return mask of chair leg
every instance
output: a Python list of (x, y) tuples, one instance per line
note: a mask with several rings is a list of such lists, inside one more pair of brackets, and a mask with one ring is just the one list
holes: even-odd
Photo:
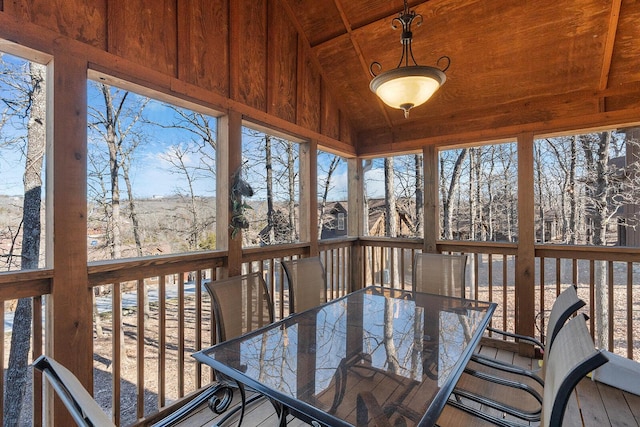
[[(219, 384), (215, 385), (213, 389), (213, 396), (209, 399), (208, 404), (209, 408), (215, 413), (219, 415), (226, 411), (231, 403), (233, 396), (233, 389), (229, 386), (220, 382)], [(222, 397), (217, 396), (221, 391)]]
[(218, 388), (218, 385), (214, 385), (205, 390), (181, 408), (175, 412), (153, 424), (152, 427), (169, 427), (175, 425), (180, 422), (203, 404), (211, 399), (215, 394)]
[(238, 387), (241, 395), (241, 407), (240, 412), (241, 410), (240, 418), (238, 423), (238, 427), (242, 426), (242, 422), (244, 417), (246, 404), (247, 404), (246, 399), (246, 393), (244, 387), (241, 383), (237, 382)]
[[(241, 396), (241, 403), (230, 410), (218, 421), (212, 427), (217, 427), (222, 426), (225, 422), (239, 411), (240, 411), (238, 426), (239, 427), (241, 426), (244, 418), (246, 406), (259, 399), (265, 397), (260, 394), (256, 394), (247, 399), (244, 386), (240, 383), (236, 383)], [(221, 399), (214, 395), (209, 401), (209, 407), (215, 414), (221, 414), (227, 410), (231, 402), (233, 395), (233, 388), (227, 385), (219, 384), (218, 390), (223, 390), (224, 395)]]

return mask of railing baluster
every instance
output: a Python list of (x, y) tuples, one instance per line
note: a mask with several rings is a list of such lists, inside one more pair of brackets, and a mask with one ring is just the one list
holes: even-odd
[[(32, 327), (33, 333), (33, 347), (32, 352), (34, 360), (43, 353), (43, 335), (42, 296), (33, 297), (33, 323)], [(33, 394), (33, 427), (42, 426), (42, 387), (43, 383), (42, 378), (42, 374), (33, 369), (33, 387), (35, 392)], [(3, 348), (4, 340), (1, 340), (0, 347), (0, 355), (3, 355), (0, 359), (0, 366), (4, 366), (4, 346)], [(4, 319), (4, 301), (0, 306), (0, 319)], [(0, 413), (3, 413), (3, 407), (0, 403)], [(0, 389), (3, 389), (3, 385), (0, 381)]]
[(561, 263), (561, 258), (556, 258), (556, 295), (559, 295), (561, 291), (561, 270), (562, 272)]
[(336, 280), (340, 277), (340, 266), (339, 262), (336, 262), (335, 253), (334, 249), (332, 247), (328, 252), (330, 263), (329, 263), (331, 275), (331, 297), (335, 299), (335, 291), (334, 284)]
[(607, 266), (607, 271), (608, 293), (609, 297), (608, 302), (608, 320), (607, 324), (609, 325), (608, 332), (608, 350), (613, 352), (614, 346), (614, 279), (614, 261), (608, 261)]
[(180, 398), (185, 395), (185, 371), (184, 367), (185, 357), (185, 312), (184, 307), (185, 303), (184, 280), (185, 273), (181, 272), (178, 278), (177, 284), (178, 288), (178, 341), (177, 345), (178, 349), (178, 397)]
[[(202, 307), (202, 285), (204, 280), (203, 277), (202, 270), (198, 269), (196, 273), (195, 294), (195, 317), (194, 321), (195, 325), (195, 351), (202, 349), (202, 320), (203, 316)], [(195, 374), (196, 388), (198, 389), (202, 387), (202, 367), (200, 363), (195, 363)]]
[[(590, 259), (589, 264), (589, 281), (590, 297), (590, 301), (595, 302), (595, 261)], [(592, 303), (590, 309), (590, 331), (592, 338), (596, 336), (595, 325), (595, 304)], [(577, 260), (574, 259), (574, 261), (577, 265)]]
[[(479, 258), (480, 254), (476, 253), (472, 254), (473, 259), (474, 277), (473, 284), (475, 293), (475, 297), (478, 298), (479, 296)], [(504, 306), (503, 309), (504, 311)]]
[(405, 290), (406, 288), (406, 270), (407, 272), (406, 265), (406, 256), (407, 248), (398, 248), (398, 257), (400, 261), (399, 274), (399, 281), (400, 289)]
[(121, 286), (119, 282), (114, 282), (112, 290), (112, 343), (112, 353), (113, 365), (112, 370), (113, 374), (112, 381), (113, 394), (112, 399), (112, 419), (116, 425), (120, 425), (121, 411), (121, 406), (120, 402), (121, 396), (121, 356), (123, 352), (124, 342), (121, 341), (122, 309)]
[(159, 352), (158, 373), (158, 384), (159, 406), (161, 408), (165, 406), (166, 402), (166, 347), (167, 349), (166, 337), (166, 276), (162, 274), (159, 278), (158, 291), (158, 302), (159, 306), (158, 319), (158, 347)]
[[(503, 291), (502, 296), (502, 303), (505, 308), (508, 303), (508, 295), (507, 291), (508, 287), (508, 277), (507, 272), (508, 256), (504, 254), (502, 255), (503, 263), (503, 276), (502, 287)], [(507, 331), (507, 324), (508, 318), (506, 309), (503, 309), (503, 324), (502, 329)]]
[(545, 309), (545, 298), (546, 294), (545, 283), (545, 258), (541, 256), (539, 263), (539, 278), (540, 286), (539, 309), (539, 313), (541, 313), (540, 320), (540, 334), (539, 338), (542, 338), (546, 329), (546, 320), (544, 315)]
[[(4, 370), (5, 362), (5, 333), (0, 341), (0, 362)], [(3, 328), (4, 333), (5, 313), (5, 307), (6, 301), (1, 301), (0, 306), (0, 319), (2, 320)], [(2, 425), (4, 425), (4, 397), (0, 401), (0, 420), (2, 421)], [(0, 390), (4, 390), (5, 384), (5, 380), (4, 382), (5, 375), (0, 375)], [(40, 378), (40, 387), (42, 387), (41, 373), (37, 376)], [(38, 419), (42, 420), (42, 416)]]
[(137, 391), (136, 412), (138, 418), (142, 418), (144, 415), (144, 405), (145, 377), (144, 375), (145, 367), (145, 299), (146, 295), (144, 283), (144, 279), (138, 279), (136, 284), (137, 300), (137, 319), (136, 354), (137, 358), (136, 362), (137, 370), (137, 382), (136, 387)]
[(627, 302), (626, 306), (627, 322), (627, 338), (627, 357), (633, 360), (634, 356), (634, 345), (633, 304), (633, 263), (627, 261)]
[(488, 254), (487, 260), (488, 266), (488, 290), (489, 300), (493, 302), (493, 259), (492, 254)]

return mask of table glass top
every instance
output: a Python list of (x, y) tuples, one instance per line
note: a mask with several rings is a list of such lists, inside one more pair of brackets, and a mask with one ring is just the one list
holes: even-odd
[(358, 425), (377, 408), (402, 411), (406, 408), (405, 422), (409, 425), (423, 425), (426, 419), (436, 417), (465, 364), (479, 338), (495, 308), (495, 304), (403, 291), (370, 287), (311, 310), (291, 316), (268, 327), (199, 352), (193, 357), (294, 409), (334, 425)]

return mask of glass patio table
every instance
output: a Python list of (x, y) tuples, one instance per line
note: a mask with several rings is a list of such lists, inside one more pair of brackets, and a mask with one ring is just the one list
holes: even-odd
[(408, 426), (430, 426), (435, 423), (495, 310), (497, 304), (372, 286), (368, 287), (304, 312), (297, 313), (263, 328), (194, 353), (196, 359), (238, 382), (267, 396), (275, 406), (280, 418), (280, 426), (285, 424), (288, 413), (316, 426), (367, 426), (401, 417)]

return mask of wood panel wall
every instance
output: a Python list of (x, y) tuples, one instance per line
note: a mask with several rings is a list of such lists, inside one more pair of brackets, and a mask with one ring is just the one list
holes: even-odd
[[(30, 23), (113, 55), (126, 61), (127, 67), (139, 75), (158, 73), (178, 81), (171, 86), (192, 85), (202, 90), (197, 97), (206, 99), (211, 93), (211, 104), (220, 107), (221, 113), (231, 109), (242, 110), (243, 118), (269, 124), (285, 132), (315, 140), (330, 149), (346, 151), (348, 156), (355, 154), (354, 131), (327, 90), (319, 70), (298, 35), (296, 28), (279, 0), (94, 0), (90, 2), (78, 0), (13, 0), (0, 3), (3, 12), (13, 19)], [(109, 73), (110, 63), (96, 64), (100, 71)], [(230, 99), (231, 103), (218, 102), (220, 97)]]

